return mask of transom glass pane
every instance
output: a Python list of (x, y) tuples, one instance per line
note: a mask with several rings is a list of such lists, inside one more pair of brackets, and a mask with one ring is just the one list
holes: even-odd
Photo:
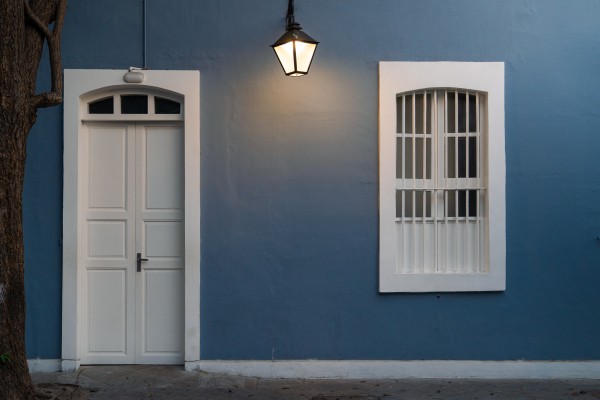
[(89, 114), (114, 114), (114, 100), (112, 96), (104, 99), (97, 100), (88, 104), (88, 110)]
[(121, 114), (148, 114), (148, 95), (121, 95)]
[(180, 114), (181, 110), (181, 104), (178, 102), (164, 98), (159, 97), (155, 97), (155, 114)]

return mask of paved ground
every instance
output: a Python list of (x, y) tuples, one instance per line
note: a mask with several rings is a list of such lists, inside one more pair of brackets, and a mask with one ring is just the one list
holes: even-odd
[(454, 399), (459, 400), (499, 399), (546, 400), (568, 399), (577, 400), (600, 399), (600, 380), (431, 380), (326, 380), (268, 379), (210, 374), (199, 372), (186, 372), (180, 367), (152, 366), (87, 366), (74, 373), (37, 373), (32, 376), (40, 391), (47, 394), (49, 398), (78, 400), (91, 399), (130, 400), (147, 399), (274, 400), (296, 399), (301, 400), (419, 400), (427, 399), (438, 400)]

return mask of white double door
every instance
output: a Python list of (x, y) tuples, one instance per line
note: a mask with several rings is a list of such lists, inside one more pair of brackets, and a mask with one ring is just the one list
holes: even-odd
[(184, 219), (183, 196), (184, 184), (183, 153), (184, 139), (182, 126), (174, 123), (85, 122), (83, 132), (82, 143), (83, 149), (80, 221), (83, 234), (80, 238), (83, 306), (81, 364), (182, 364), (184, 360), (184, 258), (183, 223)]

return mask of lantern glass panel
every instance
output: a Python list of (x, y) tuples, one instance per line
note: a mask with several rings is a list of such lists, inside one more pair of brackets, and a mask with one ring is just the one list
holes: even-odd
[(297, 70), (303, 73), (307, 73), (311, 63), (314, 53), (316, 49), (316, 44), (312, 43), (308, 43), (299, 41), (296, 41)]
[(293, 42), (287, 42), (287, 43), (274, 47), (274, 49), (281, 64), (286, 74), (290, 74), (290, 73), (294, 72), (294, 65)]

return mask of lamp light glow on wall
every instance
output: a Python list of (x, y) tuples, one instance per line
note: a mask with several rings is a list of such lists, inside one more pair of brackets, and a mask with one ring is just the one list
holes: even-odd
[(271, 46), (274, 50), (284, 71), (287, 76), (301, 76), (308, 73), (318, 42), (303, 32), (300, 24), (295, 21), (294, 14), (294, 0), (289, 0), (288, 6), (286, 32)]

